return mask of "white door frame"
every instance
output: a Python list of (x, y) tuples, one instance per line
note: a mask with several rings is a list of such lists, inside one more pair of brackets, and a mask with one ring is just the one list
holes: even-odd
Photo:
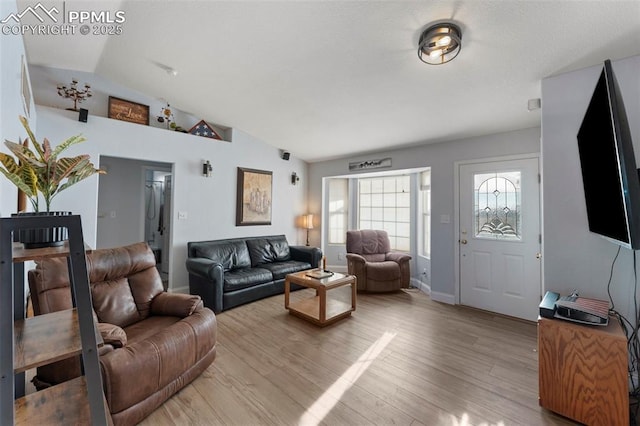
[[(455, 284), (454, 303), (460, 306), (460, 288), (461, 284), (460, 279), (460, 245), (458, 240), (460, 235), (460, 211), (459, 200), (460, 194), (459, 181), (460, 167), (464, 165), (484, 163), (500, 161), (506, 161), (526, 159), (537, 159), (539, 166), (539, 173), (541, 173), (542, 166), (539, 153), (525, 154), (491, 157), (454, 162), (454, 256), (454, 270)], [(541, 260), (540, 294), (543, 294), (544, 282), (544, 255)], [(539, 206), (540, 220), (540, 231), (542, 234), (542, 210), (542, 183), (541, 181), (539, 186), (540, 196), (540, 202)]]

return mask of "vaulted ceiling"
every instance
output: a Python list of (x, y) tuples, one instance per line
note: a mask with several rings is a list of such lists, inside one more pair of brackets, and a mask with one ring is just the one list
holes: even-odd
[[(509, 0), (407, 1), (79, 1), (42, 1), (43, 6), (58, 5), (65, 10), (123, 11), (125, 18), (120, 36), (81, 35), (65, 36), (24, 35), (29, 64), (88, 72), (154, 98), (169, 100), (175, 107), (218, 124), (235, 127), (309, 162), (415, 144), (433, 143), (538, 126), (541, 113), (527, 111), (527, 99), (539, 98), (541, 78), (625, 57), (640, 54), (640, 1), (529, 1)], [(416, 57), (419, 35), (431, 22), (451, 19), (462, 28), (462, 52), (448, 65), (428, 66)], [(19, 11), (34, 2), (18, 0)], [(175, 76), (167, 72), (167, 66), (178, 71)]]

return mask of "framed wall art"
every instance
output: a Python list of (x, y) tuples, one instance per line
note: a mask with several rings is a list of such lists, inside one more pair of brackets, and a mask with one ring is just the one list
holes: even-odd
[(270, 225), (272, 214), (272, 172), (238, 167), (237, 181), (237, 199), (236, 226), (261, 225)]
[(108, 117), (114, 119), (140, 124), (147, 125), (149, 124), (149, 106), (114, 97), (109, 96)]

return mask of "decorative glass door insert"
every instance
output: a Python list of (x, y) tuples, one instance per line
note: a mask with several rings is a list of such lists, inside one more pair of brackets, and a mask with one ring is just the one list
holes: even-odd
[(520, 241), (522, 237), (521, 232), (522, 223), (521, 214), (521, 172), (517, 171), (510, 172), (482, 173), (474, 174), (474, 237), (498, 240)]

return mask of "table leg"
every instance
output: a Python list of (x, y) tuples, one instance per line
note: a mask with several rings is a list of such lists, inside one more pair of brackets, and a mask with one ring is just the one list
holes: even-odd
[(322, 325), (326, 320), (326, 287), (322, 286), (317, 289), (317, 290), (319, 294), (319, 321)]
[(352, 304), (352, 310), (355, 311), (356, 309), (357, 288), (357, 279), (354, 275), (351, 285), (352, 295), (351, 294)]
[(290, 284), (289, 279), (285, 279), (285, 309), (288, 309), (289, 305), (290, 297)]

